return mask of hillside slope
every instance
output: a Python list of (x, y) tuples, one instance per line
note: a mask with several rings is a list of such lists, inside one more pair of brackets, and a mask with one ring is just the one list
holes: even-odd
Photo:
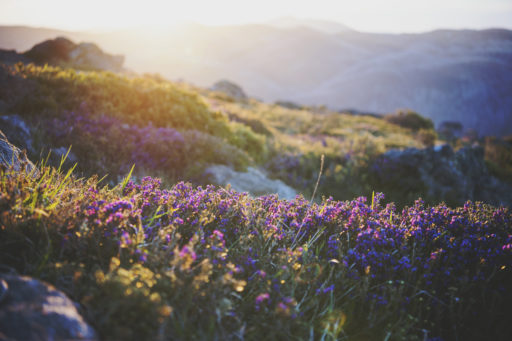
[[(420, 34), (374, 34), (349, 31), (338, 34), (327, 34), (304, 26), (285, 29), (281, 29), (266, 25), (251, 25), (224, 27), (210, 27), (189, 24), (174, 30), (155, 32), (125, 31), (96, 34), (70, 32), (65, 34), (75, 40), (94, 41), (111, 52), (126, 55), (126, 66), (140, 72), (157, 72), (171, 79), (182, 79), (207, 87), (219, 79), (228, 78), (241, 85), (251, 95), (268, 101), (289, 100), (305, 104), (325, 104), (334, 109), (351, 108), (374, 112), (391, 112), (399, 108), (411, 108), (432, 119), (438, 124), (445, 120), (462, 122), (465, 128), (472, 128), (485, 135), (504, 135), (512, 133), (512, 54), (512, 31), (498, 29), (478, 31), (466, 30), (459, 31), (443, 30)], [(23, 50), (40, 41), (43, 33), (53, 38), (64, 32), (42, 31), (38, 29), (1, 27), (0, 32), (0, 47)], [(130, 43), (125, 43), (128, 34)]]

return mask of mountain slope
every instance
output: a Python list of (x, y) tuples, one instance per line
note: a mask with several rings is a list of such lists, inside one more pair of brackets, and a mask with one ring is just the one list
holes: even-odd
[[(505, 135), (512, 133), (512, 56), (512, 31), (498, 29), (478, 31), (468, 30), (457, 31), (443, 30), (420, 34), (374, 34), (348, 31), (337, 34), (328, 34), (303, 26), (286, 29), (281, 29), (266, 25), (248, 25), (225, 27), (209, 27), (198, 25), (187, 25), (177, 29), (160, 32), (123, 31), (100, 34), (70, 33), (72, 39), (93, 41), (112, 52), (126, 55), (126, 66), (140, 72), (156, 72), (172, 79), (182, 78), (202, 86), (208, 86), (219, 79), (228, 78), (241, 85), (248, 94), (268, 101), (289, 100), (305, 104), (325, 104), (332, 108), (356, 108), (364, 111), (389, 112), (399, 108), (411, 108), (432, 119), (438, 124), (445, 120), (461, 120), (465, 129), (472, 128), (483, 134)], [(23, 44), (14, 42), (18, 31), (0, 27), (0, 48), (18, 48)], [(24, 31), (24, 42), (28, 42), (28, 34)], [(125, 42), (126, 35), (130, 36), (129, 43)]]

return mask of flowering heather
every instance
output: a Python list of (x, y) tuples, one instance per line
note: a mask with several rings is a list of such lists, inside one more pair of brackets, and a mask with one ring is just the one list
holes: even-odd
[(164, 174), (168, 180), (183, 178), (185, 174), (190, 175), (190, 169), (200, 164), (219, 163), (227, 164), (242, 169), (249, 161), (248, 155), (217, 137), (209, 135), (199, 131), (182, 131), (169, 127), (155, 127), (151, 123), (143, 127), (128, 124), (117, 118), (106, 115), (96, 116), (90, 113), (68, 112), (60, 118), (54, 118), (51, 125), (46, 128), (46, 134), (54, 145), (73, 146), (72, 151), (80, 158), (79, 166), (86, 174), (103, 173), (109, 173), (115, 180), (117, 175), (126, 173), (132, 165), (136, 163), (138, 169), (145, 169)]
[(371, 203), (362, 197), (345, 203), (326, 198), (319, 203), (312, 203), (300, 196), (290, 201), (280, 200), (275, 195), (253, 198), (245, 194), (211, 186), (197, 187), (181, 182), (168, 189), (163, 188), (158, 179), (146, 177), (139, 183), (128, 182), (112, 188), (101, 187), (96, 179), (79, 180), (43, 166), (38, 179), (7, 168), (0, 173), (0, 264), (53, 283), (81, 304), (88, 318), (104, 339), (255, 339), (264, 335), (269, 339), (313, 339), (396, 340), (506, 339), (512, 335), (510, 324), (512, 296), (509, 289), (512, 284), (512, 215), (509, 209), (468, 202), (463, 207), (427, 206), (420, 200), (399, 212), (392, 204), (382, 205), (383, 195), (378, 193)]

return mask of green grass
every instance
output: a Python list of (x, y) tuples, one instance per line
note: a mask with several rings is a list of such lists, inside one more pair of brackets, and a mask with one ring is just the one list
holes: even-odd
[(168, 189), (161, 188), (157, 180), (147, 178), (137, 185), (125, 179), (114, 187), (104, 186), (97, 177), (81, 179), (41, 164), (39, 176), (2, 167), (0, 171), (0, 264), (23, 274), (50, 282), (80, 304), (83, 314), (104, 340), (117, 340), (260, 339), (263, 335), (268, 339), (371, 340), (424, 340), (427, 336), (445, 339), (504, 339), (512, 333), (508, 320), (512, 299), (507, 289), (512, 283), (510, 266), (512, 243), (510, 236), (512, 217), (508, 210), (476, 203), (453, 209), (444, 206), (428, 207), (419, 202), (402, 212), (396, 211), (393, 205), (381, 206), (381, 194), (373, 194), (370, 206), (361, 199), (343, 203), (326, 199), (316, 204), (301, 198), (291, 201), (278, 201), (275, 196), (256, 198), (220, 188), (195, 188), (182, 182)]

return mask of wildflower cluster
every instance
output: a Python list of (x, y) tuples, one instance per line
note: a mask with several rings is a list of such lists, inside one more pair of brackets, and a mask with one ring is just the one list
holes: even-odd
[(377, 193), (370, 203), (363, 197), (346, 203), (326, 198), (319, 203), (311, 203), (300, 196), (290, 201), (280, 200), (275, 195), (253, 198), (245, 194), (211, 186), (197, 187), (181, 182), (165, 190), (158, 179), (147, 177), (136, 183), (129, 181), (112, 188), (101, 187), (96, 179), (78, 180), (43, 166), (39, 178), (5, 169), (0, 175), (0, 262), (21, 272), (52, 282), (82, 304), (92, 323), (105, 339), (208, 339), (257, 338), (263, 334), (272, 339), (313, 338), (418, 339), (436, 337), (444, 339), (504, 338), (512, 332), (508, 320), (512, 298), (508, 289), (512, 283), (512, 215), (509, 210), (471, 202), (454, 209), (442, 205), (427, 207), (420, 200), (400, 212), (391, 204), (382, 206), (383, 195)]
[(154, 173), (162, 173), (169, 180), (192, 176), (192, 168), (197, 168), (197, 164), (224, 163), (241, 169), (248, 164), (249, 158), (247, 154), (217, 137), (198, 131), (181, 131), (168, 127), (156, 127), (151, 124), (141, 127), (125, 123), (117, 118), (105, 115), (96, 117), (88, 113), (69, 112), (62, 118), (55, 118), (46, 130), (46, 134), (54, 145), (73, 146), (72, 151), (80, 159), (80, 169), (89, 173), (102, 172), (114, 175), (124, 174), (130, 169), (131, 165), (136, 164), (138, 169), (150, 170)]

